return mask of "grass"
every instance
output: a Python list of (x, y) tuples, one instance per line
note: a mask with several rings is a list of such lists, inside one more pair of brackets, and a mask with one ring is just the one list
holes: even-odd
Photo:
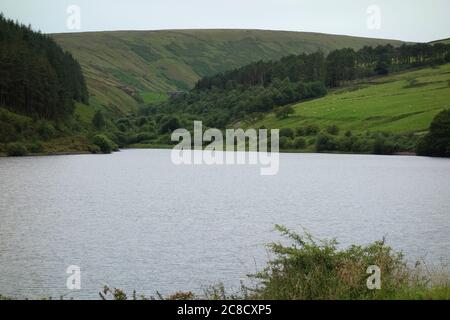
[[(163, 31), (128, 31), (73, 33), (56, 34), (52, 35), (63, 48), (71, 52), (81, 64), (92, 98), (105, 107), (124, 113), (136, 110), (140, 103), (120, 88), (126, 86), (134, 87), (144, 95), (144, 101), (148, 92), (163, 92), (190, 89), (200, 77), (239, 67), (258, 60), (278, 59), (289, 54), (297, 54), (301, 52), (313, 52), (319, 49), (325, 52), (338, 48), (349, 47), (358, 49), (366, 45), (391, 44), (398, 45), (402, 42), (396, 41), (311, 33), (252, 30), (167, 30)], [(151, 95), (147, 98), (152, 99)]]
[(139, 93), (146, 104), (152, 103), (161, 102), (167, 101), (169, 97), (168, 96), (165, 92), (142, 92), (143, 93)]
[(263, 126), (267, 128), (290, 128), (294, 129), (312, 124), (322, 129), (334, 124), (340, 128), (342, 133), (349, 130), (356, 133), (360, 133), (368, 131), (381, 131), (393, 133), (419, 133), (427, 130), (433, 118), (441, 111), (450, 107), (450, 63), (436, 68), (429, 68), (390, 75), (386, 77), (380, 77), (354, 83), (346, 87), (330, 92), (326, 97), (294, 105), (294, 114), (285, 119), (278, 119), (273, 112), (259, 121), (247, 125), (256, 128)]
[(37, 120), (26, 116), (20, 115), (0, 107), (0, 125), (5, 122), (14, 128), (13, 138), (7, 143), (0, 143), (0, 156), (48, 155), (57, 154), (71, 154), (88, 153), (90, 142), (90, 127), (95, 108), (80, 103), (76, 103), (75, 113), (73, 117), (68, 118), (63, 121), (48, 121), (43, 119)]
[(74, 113), (76, 118), (77, 117), (80, 121), (80, 122), (86, 125), (92, 124), (92, 120), (95, 114), (96, 109), (92, 106), (90, 106), (80, 103), (76, 102), (75, 105), (75, 109)]

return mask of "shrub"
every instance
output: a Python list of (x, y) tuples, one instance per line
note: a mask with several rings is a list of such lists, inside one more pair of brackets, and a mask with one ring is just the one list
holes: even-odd
[(25, 156), (28, 152), (27, 148), (21, 143), (15, 142), (17, 143), (12, 143), (8, 144), (7, 149), (7, 155), (10, 156), (14, 157)]
[(51, 139), (55, 134), (55, 129), (53, 125), (48, 121), (44, 120), (40, 120), (37, 124), (37, 130), (39, 135), (45, 140)]
[[(338, 249), (338, 243), (334, 240), (329, 241), (316, 239), (307, 233), (301, 235), (293, 232), (281, 226), (275, 228), (293, 243), (289, 246), (285, 246), (279, 243), (270, 243), (269, 248), (275, 256), (262, 271), (251, 276), (255, 279), (260, 281), (260, 285), (254, 290), (253, 298), (266, 300), (312, 300), (367, 299), (394, 298), (407, 290), (427, 289), (427, 279), (407, 267), (402, 254), (394, 251), (382, 240), (366, 246), (351, 246), (345, 249)], [(382, 276), (381, 290), (369, 290), (367, 286), (367, 280), (369, 276), (366, 272), (369, 266), (379, 266)]]
[(310, 125), (312, 124), (308, 125), (307, 125), (305, 129), (305, 133), (307, 136), (316, 135), (319, 131), (319, 127), (315, 125)]
[(153, 140), (155, 137), (155, 135), (150, 133), (144, 132), (143, 133), (139, 133), (131, 136), (128, 138), (128, 143), (130, 144), (139, 143), (145, 141)]
[(0, 121), (0, 143), (2, 143), (6, 144), (13, 141), (17, 139), (17, 135), (16, 130), (14, 126), (6, 122)]
[(117, 145), (106, 136), (102, 134), (101, 134), (94, 136), (93, 141), (94, 145), (98, 146), (101, 152), (107, 154), (111, 153), (113, 151), (117, 151), (118, 148)]
[(320, 134), (319, 134), (316, 140), (316, 151), (319, 152), (330, 151), (334, 151), (338, 150), (338, 145), (334, 137), (327, 134), (322, 133)]
[(306, 147), (306, 141), (305, 139), (301, 137), (298, 137), (294, 139), (293, 146), (297, 149), (302, 149)]
[(306, 128), (302, 127), (298, 127), (300, 128), (297, 128), (296, 132), (297, 136), (304, 136), (308, 135), (306, 133)]
[(179, 128), (180, 128), (180, 122), (178, 118), (176, 117), (171, 117), (165, 120), (160, 120), (163, 121), (160, 127), (160, 133), (162, 134), (166, 133), (170, 133), (175, 130)]
[[(341, 137), (338, 141), (339, 147), (339, 151), (348, 152), (369, 152), (370, 150), (370, 143), (367, 142), (367, 140), (356, 136), (349, 136), (345, 135), (347, 136)], [(369, 145), (369, 147), (366, 146)]]
[(338, 126), (337, 126), (333, 124), (333, 125), (328, 126), (326, 130), (327, 132), (328, 133), (332, 135), (338, 135), (340, 130), (339, 130)]
[(446, 157), (450, 157), (450, 109), (443, 111), (436, 116), (432, 122), (430, 126), (429, 133), (423, 138), (422, 138), (417, 147), (417, 152), (419, 155), (430, 156)]
[(92, 123), (95, 128), (99, 130), (103, 129), (106, 125), (106, 122), (102, 111), (101, 110), (97, 110), (92, 120)]
[(310, 83), (309, 88), (309, 93), (307, 97), (305, 98), (311, 98), (322, 97), (326, 95), (328, 90), (327, 89), (324, 83), (320, 81), (315, 81), (317, 82)]
[(293, 147), (292, 139), (288, 137), (284, 136), (282, 136), (281, 138), (280, 136), (279, 144), (280, 148), (285, 149), (289, 149)]
[(288, 116), (294, 113), (294, 108), (293, 110), (292, 106), (283, 106), (285, 107), (280, 107), (276, 109), (275, 114), (278, 119), (284, 119), (290, 117)]
[(376, 138), (373, 144), (372, 152), (373, 154), (382, 155), (389, 155), (393, 154), (399, 150), (398, 145), (392, 142), (387, 139), (381, 137), (377, 137), (379, 138)]
[(133, 126), (132, 125), (130, 119), (126, 118), (121, 118), (117, 120), (116, 121), (116, 125), (124, 125), (124, 126), (129, 128)]
[(32, 153), (42, 153), (44, 150), (44, 148), (41, 143), (37, 142), (35, 142), (27, 145), (27, 150)]
[(142, 116), (136, 119), (136, 125), (140, 127), (141, 127), (146, 124), (147, 124), (148, 119), (147, 118), (147, 117)]
[(129, 127), (122, 123), (118, 124), (117, 125), (118, 130), (122, 131), (120, 132), (125, 132), (131, 127)]
[(116, 151), (118, 148), (122, 148), (126, 146), (128, 142), (128, 136), (123, 132), (119, 131), (115, 131), (111, 133), (110, 133), (109, 137), (117, 146)]
[(98, 154), (102, 152), (99, 146), (92, 144), (93, 145), (89, 145), (88, 148), (89, 152), (93, 153), (94, 154)]
[(289, 128), (282, 128), (279, 133), (280, 135), (280, 137), (284, 137), (293, 138), (295, 134), (294, 135), (294, 130), (293, 130)]

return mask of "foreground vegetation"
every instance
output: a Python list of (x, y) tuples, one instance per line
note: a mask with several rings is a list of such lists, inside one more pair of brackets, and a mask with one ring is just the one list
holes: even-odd
[[(395, 251), (382, 240), (364, 246), (354, 245), (347, 248), (340, 248), (335, 240), (323, 240), (317, 239), (307, 233), (299, 234), (281, 226), (275, 226), (277, 230), (284, 236), (287, 241), (268, 244), (272, 258), (261, 271), (253, 275), (249, 275), (249, 279), (257, 283), (252, 286), (244, 286), (237, 292), (229, 293), (222, 284), (207, 287), (203, 294), (196, 294), (192, 292), (177, 292), (168, 296), (164, 296), (158, 293), (154, 296), (141, 295), (134, 292), (128, 294), (120, 289), (106, 286), (99, 294), (101, 299), (108, 300), (148, 299), (189, 300), (201, 299), (216, 300), (241, 299), (295, 300), (370, 300), (421, 299), (446, 300), (450, 299), (450, 285), (449, 270), (444, 267), (439, 270), (430, 270), (424, 262), (416, 262), (412, 267), (407, 263), (402, 253)], [(381, 289), (369, 289), (367, 284), (370, 273), (366, 272), (369, 266), (378, 266), (381, 272), (380, 277)]]
[[(289, 242), (288, 244), (276, 243), (268, 244), (273, 257), (264, 269), (249, 278), (258, 282), (254, 287), (243, 286), (238, 293), (228, 294), (223, 285), (218, 285), (207, 288), (202, 296), (189, 292), (178, 292), (165, 298), (159, 294), (154, 297), (147, 297), (134, 293), (128, 297), (125, 292), (119, 289), (106, 287), (100, 294), (102, 299), (122, 300), (127, 299), (162, 299), (177, 300), (208, 299), (212, 300), (239, 299), (298, 300), (375, 300), (416, 299), (450, 299), (450, 281), (448, 270), (431, 271), (422, 263), (417, 262), (413, 267), (408, 266), (402, 253), (397, 252), (387, 245), (384, 239), (365, 246), (354, 245), (344, 249), (338, 248), (338, 244), (335, 240), (327, 241), (317, 239), (307, 233), (299, 234), (279, 225), (275, 227)], [(368, 289), (367, 280), (371, 274), (366, 272), (369, 266), (378, 266), (381, 271), (381, 289)]]

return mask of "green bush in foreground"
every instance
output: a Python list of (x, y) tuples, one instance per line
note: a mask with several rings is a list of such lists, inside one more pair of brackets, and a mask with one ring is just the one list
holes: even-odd
[[(343, 250), (338, 250), (336, 240), (328, 241), (316, 240), (310, 234), (300, 235), (278, 225), (276, 229), (293, 242), (290, 246), (285, 246), (279, 243), (273, 243), (268, 246), (275, 256), (264, 270), (251, 277), (260, 280), (260, 284), (254, 291), (254, 297), (261, 299), (285, 299), (289, 300), (332, 299), (389, 299), (406, 290), (413, 285), (425, 290), (427, 283), (426, 279), (415, 275), (408, 269), (401, 253), (395, 252), (381, 240), (367, 246), (352, 246)], [(367, 268), (374, 265), (381, 269), (381, 290), (370, 290), (367, 286)]]

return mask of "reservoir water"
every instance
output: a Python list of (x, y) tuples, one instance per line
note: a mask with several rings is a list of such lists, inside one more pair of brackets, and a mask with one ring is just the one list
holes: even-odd
[[(304, 228), (318, 238), (335, 238), (344, 246), (351, 244), (365, 244), (386, 237), (388, 244), (404, 252), (410, 260), (423, 258), (431, 264), (450, 263), (450, 160), (414, 157), (358, 155), (302, 154), (280, 154), (280, 172), (274, 176), (261, 176), (259, 167), (254, 165), (216, 166), (177, 166), (171, 163), (170, 150), (128, 150), (110, 155), (80, 155), (14, 158), (0, 158), (0, 294), (24, 298), (55, 297), (96, 298), (104, 284), (149, 295), (159, 292), (167, 294), (177, 291), (201, 291), (206, 286), (222, 281), (231, 293), (247, 275), (261, 269), (269, 257), (265, 244), (282, 239), (273, 229), (276, 223), (301, 232)], [(70, 264), (81, 267), (81, 290), (68, 290), (66, 286), (67, 268)]]

